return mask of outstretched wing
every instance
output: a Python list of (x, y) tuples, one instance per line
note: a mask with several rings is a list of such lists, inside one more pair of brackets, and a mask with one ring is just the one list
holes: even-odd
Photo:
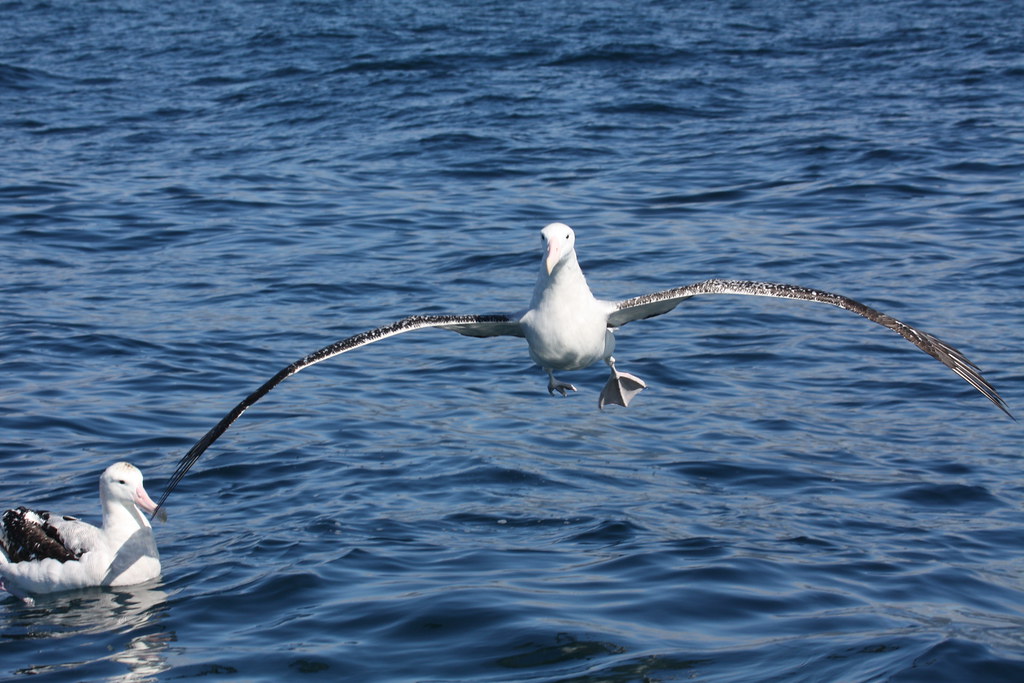
[(393, 323), (346, 338), (314, 352), (284, 368), (238, 404), (194, 445), (180, 461), (159, 500), (153, 518), (158, 515), (167, 498), (206, 449), (215, 441), (251, 406), (288, 377), (312, 365), (358, 348), (399, 334), (427, 328), (439, 328), (451, 330), (467, 336), (481, 337), (502, 336), (523, 336), (517, 317), (505, 315), (492, 315), (432, 316), (423, 315), (408, 317)]
[(992, 385), (982, 376), (978, 367), (964, 356), (962, 352), (932, 335), (915, 328), (859, 302), (844, 296), (819, 290), (792, 285), (763, 282), (714, 279), (625, 300), (618, 303), (608, 322), (609, 327), (618, 327), (632, 321), (649, 318), (669, 312), (683, 301), (697, 295), (718, 294), (750, 295), (821, 302), (847, 310), (894, 331), (934, 358), (940, 361), (985, 396), (1007, 415), (1014, 419), (1005, 402)]

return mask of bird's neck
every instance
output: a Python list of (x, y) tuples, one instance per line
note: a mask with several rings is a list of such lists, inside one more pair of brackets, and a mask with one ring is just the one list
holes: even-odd
[(542, 307), (548, 302), (556, 300), (563, 303), (578, 300), (590, 300), (594, 299), (576, 257), (575, 251), (572, 251), (556, 265), (549, 275), (542, 266), (535, 288), (531, 305), (534, 309)]
[(103, 510), (103, 531), (109, 535), (122, 535), (127, 538), (140, 529), (149, 528), (150, 524), (143, 513), (133, 504), (125, 504), (115, 500), (104, 500), (102, 504)]

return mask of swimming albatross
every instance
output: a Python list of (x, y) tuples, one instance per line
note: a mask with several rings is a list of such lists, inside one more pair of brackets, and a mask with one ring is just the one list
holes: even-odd
[(618, 370), (612, 353), (615, 345), (613, 331), (624, 324), (667, 313), (683, 301), (697, 295), (714, 294), (749, 295), (815, 301), (846, 309), (896, 332), (960, 376), (1012, 418), (1002, 397), (961, 352), (935, 337), (845, 296), (799, 286), (762, 282), (714, 279), (615, 302), (595, 299), (576, 259), (574, 231), (564, 223), (551, 223), (541, 231), (545, 254), (528, 311), (513, 315), (417, 315), (349, 337), (321, 349), (284, 368), (234, 408), (184, 455), (158, 503), (158, 509), (202, 453), (248, 408), (286, 378), (311, 365), (395, 335), (426, 328), (442, 328), (475, 337), (508, 336), (526, 337), (531, 358), (547, 372), (549, 393), (576, 391), (574, 386), (556, 379), (553, 371), (578, 370), (604, 359), (612, 373), (599, 396), (599, 407), (609, 404), (627, 406), (632, 398), (647, 386), (641, 379)]
[(151, 526), (143, 512), (155, 514), (157, 507), (144, 489), (142, 472), (127, 462), (118, 462), (108, 467), (101, 476), (99, 488), (102, 510), (102, 527), (97, 527), (72, 517), (24, 507), (8, 510), (0, 518), (0, 588), (22, 598), (35, 594), (49, 593), (93, 586), (116, 586), (142, 583), (160, 575), (160, 562)]

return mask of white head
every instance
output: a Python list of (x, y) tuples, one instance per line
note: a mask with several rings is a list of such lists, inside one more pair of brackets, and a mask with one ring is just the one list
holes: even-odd
[(541, 234), (545, 247), (544, 266), (549, 276), (556, 266), (574, 251), (575, 236), (573, 231), (568, 225), (561, 223), (551, 223), (542, 229)]
[(143, 482), (143, 476), (140, 470), (127, 462), (117, 462), (106, 469), (100, 477), (100, 496), (103, 504), (112, 503), (120, 504), (129, 509), (134, 506), (148, 513), (152, 513), (156, 509), (156, 505), (144, 489)]

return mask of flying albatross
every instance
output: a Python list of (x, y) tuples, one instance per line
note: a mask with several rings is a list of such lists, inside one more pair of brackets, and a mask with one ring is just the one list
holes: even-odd
[(574, 231), (564, 223), (551, 223), (541, 230), (544, 255), (529, 309), (514, 315), (415, 315), (335, 342), (287, 366), (238, 404), (185, 454), (158, 502), (158, 509), (204, 451), (247, 409), (285, 379), (311, 365), (395, 335), (427, 328), (440, 328), (475, 337), (508, 336), (526, 337), (531, 358), (549, 374), (548, 391), (564, 395), (577, 388), (555, 378), (554, 371), (579, 370), (603, 359), (612, 373), (598, 398), (599, 409), (608, 404), (627, 406), (632, 398), (647, 386), (641, 379), (617, 369), (613, 353), (615, 342), (612, 331), (624, 324), (664, 314), (692, 296), (711, 294), (750, 295), (821, 302), (845, 309), (892, 330), (951, 369), (1013, 419), (1005, 403), (996, 390), (960, 351), (931, 335), (845, 296), (793, 285), (750, 281), (714, 279), (615, 302), (594, 298), (576, 258)]
[(101, 476), (99, 487), (102, 510), (102, 527), (97, 527), (72, 517), (23, 507), (7, 510), (0, 518), (0, 588), (19, 597), (96, 586), (116, 586), (142, 583), (160, 575), (160, 562), (151, 526), (143, 512), (156, 513), (157, 507), (143, 487), (143, 476), (139, 469), (126, 462), (118, 462), (108, 467)]

